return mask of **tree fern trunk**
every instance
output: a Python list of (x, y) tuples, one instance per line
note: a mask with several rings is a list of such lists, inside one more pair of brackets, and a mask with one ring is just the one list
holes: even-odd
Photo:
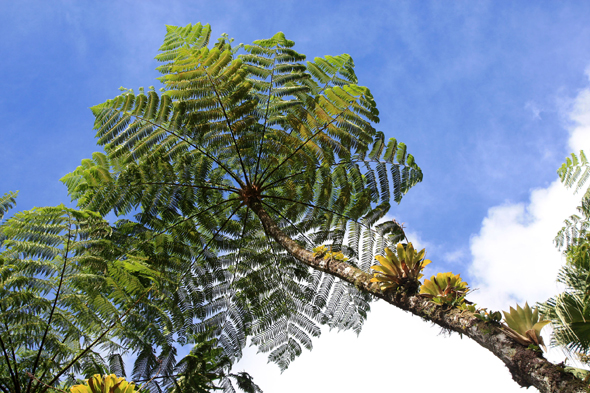
[(371, 294), (393, 305), (449, 330), (465, 335), (489, 350), (504, 362), (516, 382), (523, 387), (535, 386), (542, 393), (554, 393), (587, 392), (585, 384), (557, 366), (544, 359), (541, 353), (528, 349), (505, 335), (499, 326), (481, 321), (470, 312), (463, 312), (458, 309), (445, 309), (419, 296), (409, 296), (402, 293), (382, 292), (377, 283), (370, 282), (372, 275), (341, 261), (313, 257), (313, 253), (301, 247), (283, 232), (263, 208), (259, 201), (252, 201), (249, 206), (258, 216), (267, 234), (279, 243), (292, 255), (304, 264), (342, 279)]

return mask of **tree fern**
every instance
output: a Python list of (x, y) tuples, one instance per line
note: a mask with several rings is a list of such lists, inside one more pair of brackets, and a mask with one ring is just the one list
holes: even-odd
[(369, 89), (358, 85), (353, 62), (349, 55), (327, 56), (304, 64), (305, 56), (293, 50), (294, 43), (281, 34), (237, 48), (226, 35), (209, 49), (210, 27), (199, 24), (182, 27), (169, 27), (158, 58), (165, 87), (160, 95), (153, 89), (137, 94), (127, 89), (117, 97), (93, 108), (98, 140), (107, 155), (97, 154), (63, 179), (74, 199), (84, 208), (120, 214), (136, 212), (135, 219), (147, 231), (161, 231), (170, 236), (170, 246), (185, 250), (167, 270), (177, 283), (166, 295), (183, 306), (175, 326), (181, 332), (213, 330), (230, 359), (239, 357), (248, 337), (284, 369), (305, 348), (311, 348), (311, 337), (319, 335), (318, 323), (359, 332), (369, 307), (369, 298), (350, 284), (310, 269), (268, 236), (252, 206), (260, 204), (285, 234), (308, 250), (322, 243), (348, 255), (351, 264), (367, 270), (373, 255), (383, 251), (395, 226), (385, 225), (376, 230), (374, 225), (389, 211), (391, 197), (398, 202), (423, 176), (404, 144), (386, 138), (371, 125), (378, 121), (378, 110)]

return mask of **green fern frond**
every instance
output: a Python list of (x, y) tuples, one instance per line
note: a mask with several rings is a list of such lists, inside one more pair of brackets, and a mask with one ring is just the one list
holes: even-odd
[[(155, 358), (163, 359), (165, 367), (173, 367), (176, 363), (172, 331), (185, 343), (192, 333), (188, 328), (199, 312), (195, 306), (202, 304), (204, 299), (202, 291), (195, 291), (207, 277), (199, 277), (200, 283), (191, 278), (184, 279), (182, 288), (178, 289), (177, 282), (185, 267), (179, 260), (191, 259), (191, 251), (182, 243), (192, 239), (186, 233), (174, 239), (175, 228), (167, 228), (168, 235), (147, 230), (140, 224), (123, 221), (111, 228), (96, 212), (75, 210), (59, 206), (18, 213), (0, 226), (0, 232), (5, 240), (0, 255), (0, 335), (5, 354), (14, 353), (13, 360), (8, 365), (2, 355), (2, 369), (20, 370), (16, 383), (23, 389), (30, 383), (26, 371), (34, 374), (44, 383), (53, 385), (70, 373), (93, 374), (109, 368), (123, 371), (120, 354), (133, 347), (140, 355), (135, 368), (139, 374), (153, 376), (157, 371)], [(108, 360), (95, 351), (93, 345), (99, 345), (110, 353)], [(13, 377), (7, 385), (16, 390)], [(42, 385), (35, 385), (37, 390), (46, 388)], [(159, 353), (153, 353), (154, 346), (160, 349)]]
[(552, 345), (566, 346), (570, 351), (585, 353), (590, 352), (590, 325), (587, 321), (590, 317), (589, 296), (590, 283), (588, 279), (590, 272), (589, 244), (587, 238), (583, 242), (578, 239), (575, 243), (571, 244), (565, 252), (566, 263), (559, 271), (557, 281), (565, 287), (565, 291), (539, 305), (539, 309), (544, 318), (551, 320), (553, 329)]

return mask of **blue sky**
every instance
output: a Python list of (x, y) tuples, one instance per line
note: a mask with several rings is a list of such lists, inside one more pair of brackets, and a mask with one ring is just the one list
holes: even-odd
[[(424, 172), (424, 182), (413, 189), (390, 213), (405, 223), (417, 241), (428, 247), (429, 256), (441, 269), (451, 269), (480, 284), (483, 299), (502, 290), (496, 281), (485, 281), (514, 265), (496, 265), (493, 251), (515, 239), (514, 247), (524, 249), (529, 232), (533, 248), (541, 239), (532, 226), (544, 227), (545, 209), (556, 212), (555, 206), (569, 207), (576, 200), (548, 196), (555, 188), (556, 170), (571, 150), (582, 148), (571, 135), (588, 135), (583, 123), (585, 90), (589, 85), (586, 71), (590, 65), (590, 2), (395, 1), (165, 1), (3, 1), (0, 16), (0, 68), (2, 92), (0, 106), (0, 192), (19, 189), (18, 210), (68, 202), (65, 187), (57, 180), (96, 150), (89, 107), (119, 94), (118, 87), (157, 86), (154, 58), (165, 34), (165, 26), (200, 22), (212, 24), (213, 38), (225, 32), (244, 44), (283, 31), (308, 58), (346, 53), (354, 57), (359, 83), (370, 87), (380, 110), (379, 130), (406, 143)], [(537, 280), (522, 294), (516, 286), (498, 298), (520, 299), (530, 293), (540, 297), (544, 292), (534, 292)], [(552, 254), (553, 271), (561, 262), (558, 254)], [(547, 232), (562, 221), (558, 213)], [(345, 335), (333, 340), (356, 340)], [(520, 282), (528, 279), (514, 274)], [(290, 369), (281, 378), (294, 374)], [(501, 237), (513, 232), (511, 239)], [(532, 258), (525, 252), (521, 259)]]

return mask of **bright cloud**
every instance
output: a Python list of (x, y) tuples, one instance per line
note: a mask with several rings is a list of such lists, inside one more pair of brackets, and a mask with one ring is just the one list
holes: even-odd
[(529, 203), (506, 204), (490, 208), (479, 233), (471, 239), (471, 252), (474, 259), (469, 272), (475, 280), (473, 286), (480, 289), (471, 296), (483, 306), (495, 309), (507, 309), (508, 305), (516, 302), (523, 303), (527, 301), (532, 304), (538, 301), (543, 301), (558, 292), (555, 280), (562, 261), (560, 253), (552, 243), (557, 232), (563, 225), (563, 220), (574, 212), (580, 197), (572, 194), (571, 190), (566, 190), (557, 179), (548, 188), (532, 190)]
[[(573, 103), (569, 114), (569, 118), (572, 123), (572, 127), (573, 129), (569, 141), (569, 146), (572, 151), (577, 153), (579, 150), (584, 149), (586, 153), (590, 153), (590, 87), (581, 91)], [(587, 68), (586, 73), (590, 81), (590, 68)]]

